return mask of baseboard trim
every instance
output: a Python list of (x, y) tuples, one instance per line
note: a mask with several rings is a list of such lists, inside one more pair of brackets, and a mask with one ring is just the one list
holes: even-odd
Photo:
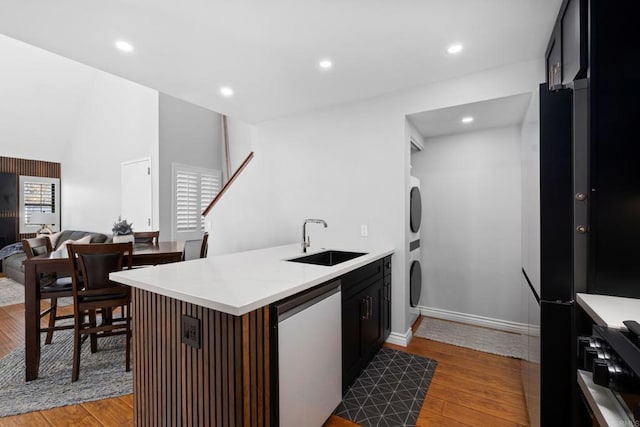
[(413, 337), (412, 328), (409, 328), (405, 334), (393, 332), (392, 331), (386, 340), (387, 343), (393, 344), (405, 347), (410, 343)]
[(478, 326), (490, 328), (512, 333), (527, 334), (530, 326), (527, 324), (502, 320), (470, 314), (451, 311), (430, 307), (420, 306), (419, 308), (422, 315), (424, 316), (453, 321)]

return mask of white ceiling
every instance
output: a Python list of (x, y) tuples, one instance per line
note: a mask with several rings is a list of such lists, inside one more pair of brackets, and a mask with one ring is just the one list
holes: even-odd
[[(542, 58), (561, 0), (272, 0), (189, 0), (180, 2), (169, 0), (0, 0), (0, 33), (153, 88), (162, 92), (252, 123), (295, 113), (357, 100), (522, 61)], [(116, 39), (128, 40), (136, 49), (127, 55), (114, 49)], [(453, 42), (464, 42), (465, 50), (454, 58), (444, 51)], [(325, 56), (333, 59), (334, 69), (320, 73), (317, 61)], [(220, 96), (218, 90), (223, 84), (233, 87), (236, 95), (228, 100)]]
[[(423, 137), (427, 138), (444, 135), (475, 131), (492, 128), (510, 126), (520, 124), (524, 119), (531, 97), (531, 93), (510, 96), (435, 110), (412, 114), (407, 116), (409, 120)], [(461, 123), (463, 117), (473, 117), (473, 123)]]

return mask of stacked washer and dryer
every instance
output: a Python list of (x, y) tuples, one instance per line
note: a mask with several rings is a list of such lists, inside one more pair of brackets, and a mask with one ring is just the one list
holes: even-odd
[(420, 230), (422, 214), (422, 203), (420, 191), (420, 182), (418, 178), (410, 176), (410, 216), (409, 220), (410, 226), (409, 243), (409, 285), (410, 305), (409, 310), (410, 324), (413, 324), (420, 314), (419, 306), (422, 287), (422, 278), (420, 244)]

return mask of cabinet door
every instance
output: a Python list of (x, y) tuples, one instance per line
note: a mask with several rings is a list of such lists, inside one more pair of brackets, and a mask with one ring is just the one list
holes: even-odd
[(13, 173), (0, 173), (0, 212), (7, 212), (14, 213), (18, 211), (18, 196), (17, 175)]
[(362, 340), (363, 354), (367, 358), (375, 352), (383, 341), (382, 322), (382, 301), (382, 279), (369, 286), (364, 292), (365, 308), (365, 314), (362, 318)]
[(586, 7), (584, 0), (570, 0), (562, 18), (562, 84), (569, 83), (586, 75), (587, 61), (587, 30)]
[(552, 35), (547, 52), (546, 60), (546, 64), (549, 88), (553, 89), (562, 84), (562, 49), (561, 30), (561, 26), (557, 25)]

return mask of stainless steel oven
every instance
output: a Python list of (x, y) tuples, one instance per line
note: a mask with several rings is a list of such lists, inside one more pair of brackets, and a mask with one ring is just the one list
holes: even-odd
[(582, 392), (583, 408), (590, 418), (598, 424), (604, 426), (608, 425), (617, 426), (640, 426), (640, 342), (638, 337), (640, 333), (640, 325), (634, 321), (624, 321), (627, 331), (597, 326), (593, 326), (592, 335), (588, 337), (579, 337), (578, 342), (578, 358), (581, 370), (578, 371), (578, 382)]

